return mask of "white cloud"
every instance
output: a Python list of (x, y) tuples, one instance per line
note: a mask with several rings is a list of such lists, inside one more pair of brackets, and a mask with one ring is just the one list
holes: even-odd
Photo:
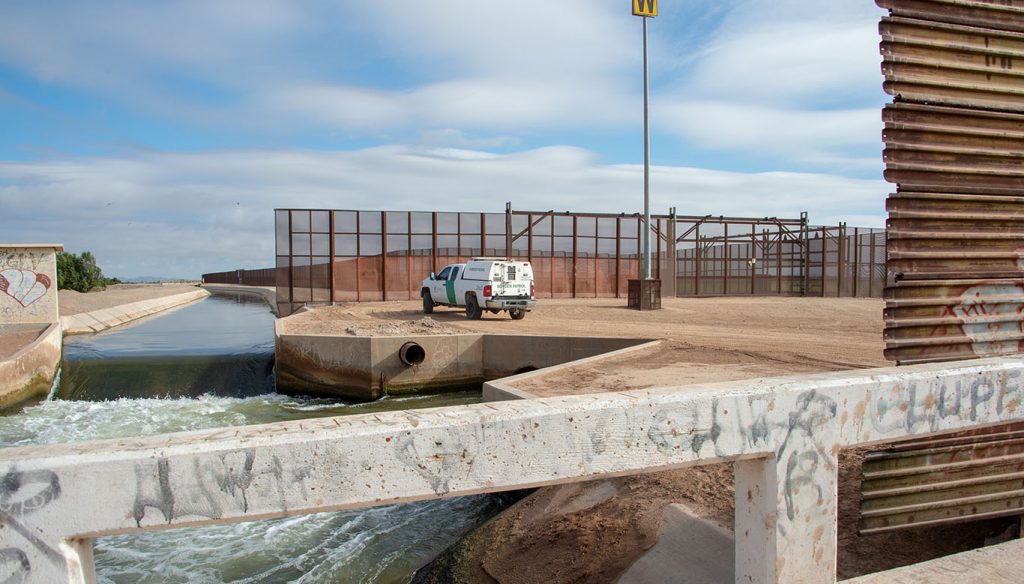
[[(830, 168), (833, 172), (875, 170), (881, 170), (881, 122), (879, 110), (874, 108), (823, 110), (784, 109), (724, 101), (668, 101), (659, 103), (657, 112), (661, 120), (675, 132), (709, 149), (737, 149), (762, 153), (766, 156), (785, 155), (789, 160)], [(865, 149), (878, 151), (877, 157), (865, 160), (859, 157)]]
[[(139, 275), (196, 276), (203, 272), (272, 266), (274, 250), (272, 209), (279, 207), (502, 212), (506, 200), (519, 209), (638, 213), (642, 206), (642, 170), (640, 166), (599, 164), (595, 153), (574, 147), (552, 147), (504, 155), (468, 151), (390, 146), (349, 152), (287, 151), (226, 151), (189, 154), (149, 154), (133, 158), (92, 158), (54, 162), (0, 163), (0, 197), (5, 201), (4, 240), (60, 241), (71, 251), (92, 250), (108, 273), (124, 277)], [(652, 208), (659, 213), (674, 205), (680, 214), (796, 217), (806, 209), (815, 223), (833, 223), (853, 217), (881, 226), (886, 186), (881, 182), (817, 174), (785, 173), (748, 174), (677, 167), (652, 168)]]
[(417, 142), (423, 146), (434, 147), (447, 145), (460, 148), (493, 149), (515, 146), (521, 142), (518, 138), (506, 135), (502, 136), (472, 137), (457, 129), (450, 128), (431, 130), (421, 133)]
[[(435, 1), (373, 4), (360, 0), (289, 2), (285, 0), (174, 0), (148, 4), (129, 0), (57, 1), (45, 5), (18, 2), (5, 7), (0, 23), (0, 61), (49, 84), (81, 88), (166, 122), (180, 122), (198, 134), (241, 131), (277, 146), (296, 136), (315, 136), (314, 142), (370, 139), (381, 143), (414, 142), (427, 135), (431, 144), (476, 148), (501, 148), (515, 140), (573, 142), (567, 131), (606, 132), (610, 138), (639, 126), (639, 26), (621, 0), (519, 0), (515, 2)], [(826, 7), (810, 0), (706, 0), (695, 5), (662, 5), (662, 16), (652, 23), (653, 100), (659, 105), (652, 123), (655, 134), (675, 136), (688, 147), (763, 157), (766, 142), (780, 167), (863, 173), (864, 154), (878, 142), (877, 118), (867, 125), (865, 112), (882, 104), (876, 24), (881, 11), (864, 0), (833, 0)], [(465, 136), (502, 136), (495, 144)]]
[[(749, 0), (735, 3), (697, 53), (667, 67), (675, 75), (667, 81), (671, 88), (655, 93), (655, 116), (692, 147), (772, 160), (786, 168), (822, 168), (834, 172), (866, 175), (880, 168), (880, 150), (880, 109), (886, 99), (882, 91), (876, 25), (882, 12), (870, 3), (851, 0), (835, 0), (826, 6), (805, 0), (779, 0), (771, 2)], [(680, 66), (690, 74), (680, 74)]]
[(557, 129), (589, 127), (596, 118), (615, 125), (636, 117), (633, 100), (615, 91), (614, 87), (599, 87), (598, 82), (582, 86), (570, 86), (526, 80), (487, 78), (475, 78), (427, 85), (409, 91), (383, 91), (351, 86), (302, 86), (285, 89), (271, 96), (265, 106), (270, 110), (329, 124), (349, 130), (379, 134), (416, 127), (462, 128), (501, 131), (532, 129)]

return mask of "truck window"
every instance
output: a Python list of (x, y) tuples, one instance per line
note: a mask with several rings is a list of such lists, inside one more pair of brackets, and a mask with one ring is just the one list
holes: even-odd
[(453, 265), (449, 280), (454, 280), (458, 278), (459, 272), (459, 267)]
[(437, 279), (442, 280), (446, 280), (448, 279), (448, 275), (451, 271), (451, 267), (450, 266), (445, 268), (438, 274)]

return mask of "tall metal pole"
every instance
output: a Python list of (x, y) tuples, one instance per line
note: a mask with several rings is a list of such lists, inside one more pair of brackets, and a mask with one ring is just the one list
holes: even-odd
[(651, 278), (651, 241), (649, 192), (650, 156), (649, 124), (648, 107), (648, 59), (647, 18), (643, 16), (643, 99), (644, 103), (643, 112), (644, 138), (644, 224), (642, 274), (642, 279), (647, 280)]

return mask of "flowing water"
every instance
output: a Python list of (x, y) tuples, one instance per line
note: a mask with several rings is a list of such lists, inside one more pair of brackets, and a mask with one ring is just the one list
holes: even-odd
[[(0, 419), (0, 447), (132, 436), (330, 416), (474, 403), (481, 401), (479, 391), (384, 399), (366, 404), (279, 395), (273, 392), (273, 315), (262, 301), (247, 295), (215, 295), (201, 301), (131, 326), (94, 335), (66, 337), (60, 382), (52, 398)], [(94, 544), (99, 582), (109, 583), (312, 583), (407, 582), (415, 570), (506, 506), (511, 499), (493, 494), (254, 522), (99, 538)]]

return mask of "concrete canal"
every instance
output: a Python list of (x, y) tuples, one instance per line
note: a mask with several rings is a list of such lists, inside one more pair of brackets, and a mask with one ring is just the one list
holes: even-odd
[[(217, 295), (124, 329), (66, 339), (60, 384), (48, 400), (0, 416), (0, 447), (147, 435), (199, 429), (384, 411), (466, 404), (480, 401), (479, 390), (403, 397), (356, 404), (336, 400), (283, 396), (273, 392), (273, 316), (264, 302), (248, 295)], [(508, 496), (485, 495), (265, 521), (96, 539), (95, 556), (100, 583), (287, 583), (408, 582), (414, 571), (507, 505)]]

